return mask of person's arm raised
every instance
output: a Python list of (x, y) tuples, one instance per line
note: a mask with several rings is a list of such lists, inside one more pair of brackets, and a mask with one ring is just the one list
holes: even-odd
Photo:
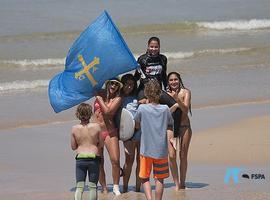
[(100, 96), (96, 96), (97, 99), (101, 107), (101, 111), (102, 110), (104, 114), (110, 115), (115, 114), (119, 107), (120, 107), (121, 103), (121, 97), (116, 97), (110, 106), (107, 106), (104, 101), (102, 97)]
[(178, 103), (175, 103), (174, 105), (169, 108), (171, 113), (175, 112), (175, 110), (179, 107)]
[(179, 106), (183, 113), (184, 112), (186, 114), (188, 114), (191, 101), (191, 94), (190, 90), (186, 89), (185, 89), (186, 91), (184, 95), (183, 103), (180, 98), (180, 92), (178, 95), (177, 102)]

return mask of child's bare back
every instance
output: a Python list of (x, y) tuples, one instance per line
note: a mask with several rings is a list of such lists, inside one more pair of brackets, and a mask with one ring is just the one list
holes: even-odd
[(92, 153), (96, 155), (99, 155), (99, 149), (101, 144), (100, 143), (102, 142), (100, 138), (100, 133), (101, 129), (99, 124), (97, 123), (89, 123), (85, 125), (79, 124), (72, 127), (72, 139), (74, 139), (74, 149), (72, 148), (74, 151), (75, 149), (77, 154), (82, 153)]

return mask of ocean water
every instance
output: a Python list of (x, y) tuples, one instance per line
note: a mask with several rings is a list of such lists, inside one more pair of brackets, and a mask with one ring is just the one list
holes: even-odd
[(50, 107), (47, 95), (47, 89), (49, 81), (53, 76), (64, 70), (65, 57), (74, 40), (78, 37), (81, 31), (105, 9), (109, 12), (122, 34), (135, 57), (145, 52), (148, 38), (152, 36), (158, 36), (161, 40), (161, 52), (168, 57), (168, 71), (179, 71), (182, 75), (186, 87), (191, 89), (193, 106), (196, 109), (204, 106), (269, 100), (270, 96), (269, 84), (270, 80), (270, 41), (270, 1), (266, 0), (200, 0), (164, 1), (158, 0), (140, 1), (128, 1), (120, 0), (104, 1), (38, 0), (0, 0), (0, 98), (1, 104), (0, 127), (8, 127), (53, 121), (73, 119), (73, 109), (55, 115)]

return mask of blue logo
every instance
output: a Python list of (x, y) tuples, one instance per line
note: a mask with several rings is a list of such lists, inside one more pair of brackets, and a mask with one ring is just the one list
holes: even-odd
[(244, 169), (246, 172), (246, 169), (237, 167), (230, 167), (226, 169), (226, 173), (224, 177), (224, 182), (225, 184), (229, 184), (231, 179), (235, 185), (239, 183), (239, 177), (248, 180), (252, 180), (256, 181), (257, 180), (259, 181), (264, 180), (266, 179), (264, 174), (262, 173), (246, 173), (240, 174), (240, 171), (241, 173)]
[(226, 173), (224, 177), (224, 182), (225, 184), (229, 184), (231, 178), (233, 180), (234, 184), (238, 184), (239, 182), (239, 176), (238, 176), (241, 170), (242, 172), (243, 168), (231, 167), (229, 168), (227, 168)]

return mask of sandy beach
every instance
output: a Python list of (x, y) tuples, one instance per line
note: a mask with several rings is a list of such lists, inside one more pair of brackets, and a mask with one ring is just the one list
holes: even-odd
[(194, 135), (191, 145), (190, 154), (190, 160), (195, 163), (217, 163), (221, 164), (244, 165), (254, 164), (255, 165), (270, 165), (270, 159), (269, 155), (270, 149), (270, 137), (269, 133), (270, 123), (270, 116), (261, 116), (235, 122), (229, 125), (211, 129), (206, 131), (203, 131), (199, 134)]
[[(172, 176), (165, 181), (164, 199), (198, 200), (243, 199), (270, 200), (270, 134), (270, 92), (269, 88), (270, 76), (270, 1), (238, 0), (205, 0), (203, 4), (195, 0), (185, 1), (124, 1), (68, 1), (2, 0), (0, 8), (0, 149), (0, 200), (64, 200), (73, 199), (75, 183), (75, 154), (70, 147), (70, 128), (77, 123), (74, 115), (76, 107), (56, 114), (50, 104), (48, 94), (49, 81), (57, 74), (65, 70), (65, 59), (70, 48), (80, 33), (106, 9), (120, 31), (135, 59), (146, 51), (148, 39), (153, 36), (159, 37), (161, 42), (161, 53), (168, 57), (167, 73), (174, 71), (181, 73), (184, 85), (192, 91), (192, 113), (191, 122), (193, 134), (189, 154), (189, 163), (186, 182), (187, 190), (175, 193)], [(106, 177), (110, 192), (106, 195), (99, 193), (99, 199), (145, 199), (143, 192), (136, 193), (134, 172), (131, 176), (129, 192), (115, 198), (112, 193), (111, 167), (107, 152), (105, 150), (105, 161)], [(235, 184), (232, 178), (228, 184), (223, 183), (226, 171), (231, 168), (241, 169), (238, 175), (239, 183)], [(121, 166), (124, 165), (123, 145), (120, 141), (121, 153)], [(88, 199), (87, 187), (83, 199)], [(257, 177), (264, 174), (265, 180)], [(242, 178), (244, 174), (251, 178)], [(123, 187), (121, 178), (119, 187)], [(112, 54), (111, 61), (116, 57)], [(169, 11), (163, 13), (164, 8)]]
[[(255, 116), (243, 119), (239, 118), (233, 122), (223, 122), (223, 125), (213, 126), (210, 119), (204, 123), (208, 123), (208, 128), (200, 131), (199, 124), (194, 125), (195, 129), (190, 147), (189, 160), (189, 167), (187, 177), (187, 190), (178, 192), (174, 192), (173, 183), (171, 177), (165, 181), (164, 199), (270, 199), (269, 185), (270, 169), (269, 170), (270, 160), (268, 153), (270, 152), (269, 115)], [(77, 121), (70, 121), (68, 122), (42, 125), (36, 126), (2, 130), (0, 132), (0, 175), (0, 199), (16, 200), (27, 199), (51, 200), (56, 199), (73, 199), (75, 181), (74, 178), (74, 154), (69, 147), (70, 127)], [(265, 179), (256, 180), (240, 178), (240, 184), (235, 184), (231, 181), (228, 185), (223, 182), (224, 177), (227, 167), (240, 167), (245, 167), (244, 173), (264, 174)], [(129, 192), (113, 199), (115, 199), (145, 199), (144, 194), (134, 192), (134, 177), (132, 173), (130, 183)], [(99, 199), (112, 199), (113, 197), (112, 190), (111, 167), (106, 153), (106, 158), (105, 165), (108, 185), (110, 190), (109, 194), (105, 195), (99, 193)], [(194, 109), (194, 115), (205, 115), (210, 112), (210, 108), (201, 111)], [(218, 110), (225, 113), (225, 109), (234, 110), (236, 113), (240, 108), (234, 107), (219, 108)], [(123, 151), (121, 142), (121, 165), (123, 165)], [(88, 197), (87, 189), (85, 190), (84, 199)]]

